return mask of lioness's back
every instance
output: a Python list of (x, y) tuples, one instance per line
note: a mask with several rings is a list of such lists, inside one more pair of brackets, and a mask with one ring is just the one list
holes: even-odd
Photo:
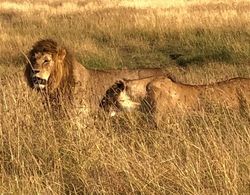
[(250, 79), (246, 78), (235, 78), (228, 80), (212, 84), (204, 85), (192, 85), (180, 83), (175, 82), (167, 78), (159, 78), (150, 83), (148, 87), (149, 91), (148, 90), (149, 95), (158, 106), (159, 107), (168, 107), (176, 109), (176, 107), (184, 109), (191, 109), (198, 110), (202, 105), (203, 101), (209, 101), (207, 102), (222, 104), (232, 108), (238, 108), (240, 103), (240, 98), (244, 98), (249, 104), (250, 98)]

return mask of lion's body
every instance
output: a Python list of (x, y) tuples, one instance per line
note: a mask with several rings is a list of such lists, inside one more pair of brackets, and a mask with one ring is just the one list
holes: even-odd
[[(116, 107), (120, 110), (129, 110), (148, 107), (143, 110), (154, 114), (157, 121), (158, 121), (164, 116), (171, 112), (188, 113), (192, 111), (201, 111), (209, 105), (220, 105), (232, 109), (239, 109), (250, 103), (250, 79), (244, 78), (236, 78), (212, 84), (204, 85), (192, 85), (176, 82), (173, 78), (164, 76), (157, 76), (149, 78), (125, 81), (117, 83), (112, 86), (114, 93), (110, 90), (106, 92), (106, 96), (104, 99), (103, 108), (108, 111), (118, 110), (112, 107)], [(126, 105), (136, 105), (130, 109), (126, 109)], [(123, 103), (122, 99), (126, 99), (127, 104)]]
[(174, 82), (170, 79), (166, 78), (159, 78), (150, 83), (148, 87), (148, 92), (150, 97), (152, 96), (153, 101), (162, 106), (157, 107), (161, 107), (164, 105), (165, 109), (167, 107), (173, 109), (179, 108), (184, 111), (187, 110), (199, 110), (204, 104), (204, 100), (207, 103), (220, 104), (230, 108), (239, 108), (240, 104), (239, 98), (246, 98), (246, 100), (250, 100), (250, 89), (249, 91), (250, 83), (250, 79), (244, 78), (234, 78), (229, 80), (206, 85), (191, 85), (180, 83)]
[(36, 88), (40, 91), (45, 92), (50, 101), (55, 103), (56, 106), (61, 104), (72, 105), (76, 108), (78, 108), (80, 112), (89, 113), (98, 109), (99, 107), (100, 100), (103, 96), (108, 88), (117, 80), (125, 78), (128, 79), (136, 79), (154, 75), (164, 75), (166, 71), (159, 69), (141, 69), (129, 70), (125, 69), (117, 70), (94, 70), (88, 69), (76, 61), (70, 53), (65, 48), (60, 46), (53, 40), (42, 40), (35, 43), (29, 54), (29, 59), (30, 63), (27, 65), (25, 73), (28, 82), (32, 88)]
[[(93, 107), (94, 105), (98, 107), (100, 100), (103, 96), (108, 88), (116, 81), (120, 79), (142, 79), (142, 78), (154, 75), (162, 75), (163, 71), (160, 69), (141, 69), (135, 70), (137, 69), (131, 70), (126, 70), (128, 69), (122, 70), (107, 70), (103, 71), (97, 70), (86, 70), (88, 69), (84, 70), (89, 74), (89, 78), (87, 82), (87, 90), (89, 94), (92, 98), (90, 98), (90, 101), (93, 102)], [(97, 99), (93, 101), (94, 97), (95, 98)]]
[(93, 70), (84, 68), (80, 63), (76, 63), (74, 69), (73, 76), (75, 80), (74, 94), (73, 95), (75, 102), (75, 104), (79, 106), (86, 105), (85, 111), (89, 112), (98, 110), (100, 101), (109, 87), (116, 81), (120, 79), (137, 79), (153, 75), (162, 75), (164, 74), (163, 70), (159, 69), (139, 69), (129, 70), (125, 69), (117, 70)]
[(250, 101), (250, 79), (244, 78), (235, 78), (228, 80), (212, 84), (204, 85), (190, 85), (176, 82), (168, 78), (162, 78), (155, 79), (155, 80), (148, 85), (147, 90), (147, 94), (149, 101), (152, 106), (156, 116), (157, 121), (161, 120), (163, 116), (167, 114), (170, 111), (175, 111), (183, 113), (189, 113), (192, 111), (200, 111), (206, 109), (206, 106), (211, 105), (215, 106), (216, 105), (231, 109), (240, 109), (244, 106), (249, 105)]

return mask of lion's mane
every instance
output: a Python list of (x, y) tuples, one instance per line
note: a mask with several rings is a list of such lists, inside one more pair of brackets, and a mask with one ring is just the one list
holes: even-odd
[[(39, 52), (44, 53), (51, 53), (55, 64), (48, 81), (48, 87), (47, 92), (51, 95), (57, 93), (67, 94), (72, 93), (72, 88), (74, 88), (74, 78), (73, 74), (74, 66), (74, 61), (73, 57), (71, 53), (68, 49), (63, 46), (60, 46), (58, 43), (51, 39), (46, 39), (38, 41), (34, 44), (28, 55), (29, 62), (27, 63), (25, 72), (25, 76), (30, 86), (33, 87), (32, 81), (31, 80), (32, 64), (35, 63), (34, 55)], [(66, 55), (63, 61), (62, 62), (58, 60), (58, 56), (64, 51), (62, 50), (66, 51)]]

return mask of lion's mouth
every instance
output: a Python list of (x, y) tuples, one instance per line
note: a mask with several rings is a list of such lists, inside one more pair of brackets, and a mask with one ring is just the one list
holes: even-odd
[(44, 79), (34, 76), (36, 77), (32, 77), (32, 81), (34, 88), (39, 89), (44, 89), (46, 85), (47, 81), (48, 80)]

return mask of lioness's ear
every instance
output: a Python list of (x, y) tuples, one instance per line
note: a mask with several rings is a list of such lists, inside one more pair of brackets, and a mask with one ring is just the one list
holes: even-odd
[(113, 88), (114, 88), (119, 91), (123, 91), (125, 89), (125, 85), (126, 86), (124, 81), (122, 80), (118, 80), (118, 82), (117, 80), (113, 86)]
[(64, 49), (60, 49), (58, 53), (58, 58), (63, 61), (66, 55), (66, 50)]

